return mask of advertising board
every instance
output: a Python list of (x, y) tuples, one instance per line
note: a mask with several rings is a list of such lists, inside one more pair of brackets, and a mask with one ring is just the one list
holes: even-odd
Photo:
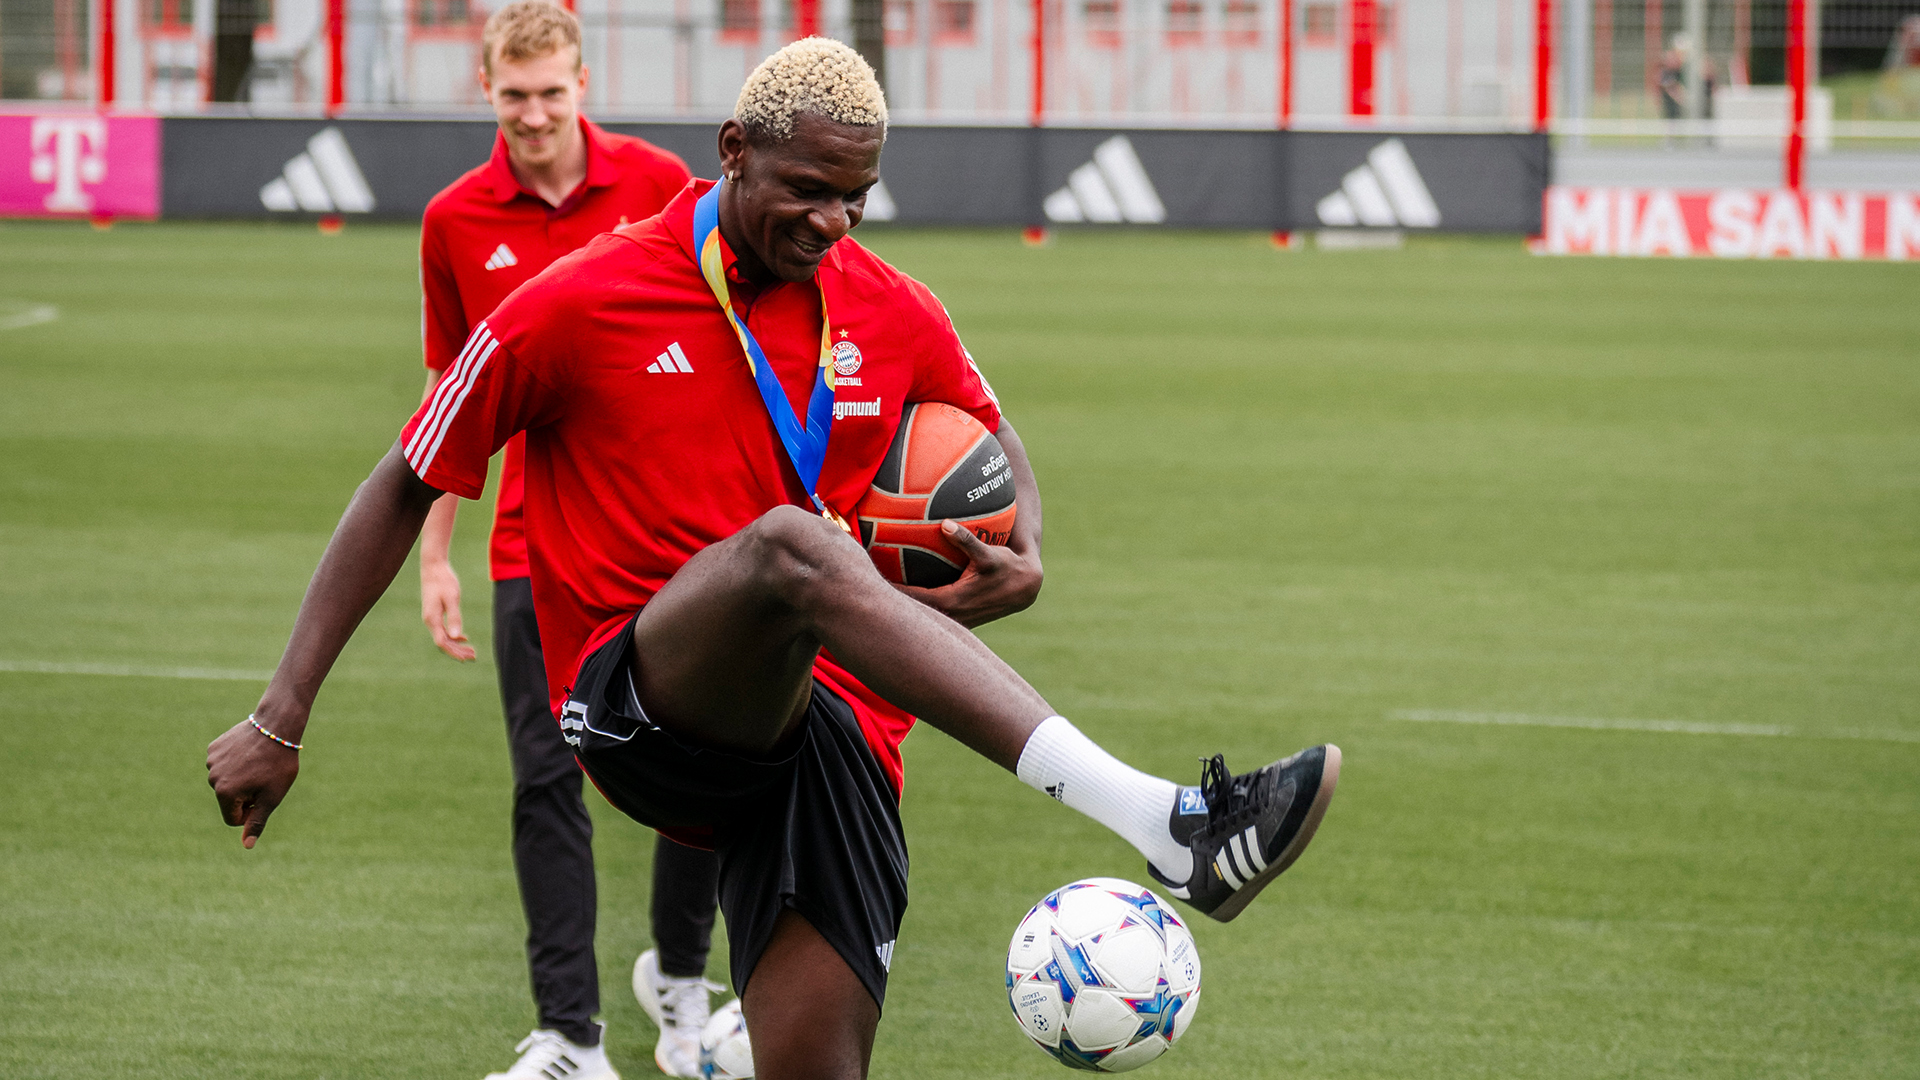
[(160, 214), (159, 152), (161, 120), (148, 116), (105, 116), (80, 111), (0, 112), (0, 216), (47, 217), (96, 216), (145, 218)]
[(1554, 187), (1545, 193), (1543, 234), (1534, 249), (1543, 254), (1562, 255), (1906, 260), (1920, 257), (1920, 192), (1793, 191), (1736, 189), (1698, 190)]

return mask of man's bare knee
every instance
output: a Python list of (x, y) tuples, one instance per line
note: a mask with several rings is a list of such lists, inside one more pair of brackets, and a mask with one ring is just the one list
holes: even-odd
[(767, 1080), (865, 1080), (880, 1014), (879, 1007), (847, 963), (803, 917), (789, 909), (778, 916), (773, 935), (744, 988), (743, 1002), (754, 1048), (756, 1075)]
[(757, 572), (762, 575), (767, 588), (794, 610), (807, 611), (828, 600), (843, 598), (848, 585), (867, 577), (885, 587), (858, 545), (833, 522), (797, 506), (787, 505), (768, 511), (747, 528)]

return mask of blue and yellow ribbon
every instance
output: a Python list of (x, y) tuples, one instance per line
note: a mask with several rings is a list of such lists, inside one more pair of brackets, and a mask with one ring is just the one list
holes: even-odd
[(822, 323), (819, 365), (804, 424), (798, 419), (763, 350), (748, 327), (732, 308), (718, 229), (719, 197), (724, 178), (697, 201), (694, 211), (694, 239), (702, 274), (740, 342), (761, 397), (788, 456), (818, 512), (847, 529), (847, 523), (827, 505), (816, 491), (834, 419), (834, 375), (832, 365), (830, 326), (824, 289), (815, 278), (821, 301)]

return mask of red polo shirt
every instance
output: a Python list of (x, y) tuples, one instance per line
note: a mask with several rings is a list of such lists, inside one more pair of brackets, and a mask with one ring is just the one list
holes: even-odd
[[(431, 486), (472, 498), (482, 490), (490, 455), (521, 432), (526, 432), (527, 523), (535, 536), (531, 567), (547, 673), (556, 711), (581, 659), (642, 607), (690, 557), (782, 504), (811, 506), (762, 403), (738, 342), (697, 268), (692, 235), (692, 205), (712, 184), (696, 179), (657, 217), (599, 236), (519, 290), (479, 325), (436, 391), (403, 430), (403, 448), (414, 471)], [(996, 402), (934, 295), (849, 238), (830, 249), (813, 281), (749, 288), (735, 276), (734, 305), (764, 349), (796, 412), (803, 414), (818, 370), (822, 295), (841, 362), (835, 390), (836, 412), (818, 490), (829, 505), (847, 516), (870, 486), (908, 402), (943, 401), (965, 409), (993, 431), (1001, 422)], [(853, 705), (871, 747), (898, 787), (902, 776), (898, 745), (914, 721), (823, 656), (815, 672)]]
[[(425, 367), (441, 372), (455, 359), (472, 328), (510, 294), (553, 262), (604, 231), (654, 216), (687, 183), (690, 173), (680, 158), (641, 140), (601, 130), (583, 117), (580, 122), (587, 149), (587, 176), (557, 208), (521, 186), (511, 171), (505, 137), (497, 133), (491, 160), (465, 174), (433, 198), (424, 213), (421, 246)], [(529, 576), (529, 565), (523, 520), (523, 440), (515, 439), (506, 445), (490, 548), (490, 577), (496, 581)]]

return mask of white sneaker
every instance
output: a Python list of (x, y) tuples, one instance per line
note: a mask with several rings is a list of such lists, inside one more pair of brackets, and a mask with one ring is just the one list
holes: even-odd
[(722, 987), (703, 978), (666, 976), (660, 971), (656, 949), (641, 953), (634, 966), (633, 987), (638, 1002), (659, 1030), (654, 1059), (662, 1072), (673, 1077), (697, 1078), (701, 1075), (698, 1063), (700, 1034), (711, 1014), (710, 994), (722, 991)]
[(515, 1047), (522, 1055), (507, 1072), (487, 1074), (486, 1080), (620, 1080), (605, 1054), (604, 1046), (583, 1047), (573, 1043), (556, 1031), (539, 1029), (532, 1032)]

